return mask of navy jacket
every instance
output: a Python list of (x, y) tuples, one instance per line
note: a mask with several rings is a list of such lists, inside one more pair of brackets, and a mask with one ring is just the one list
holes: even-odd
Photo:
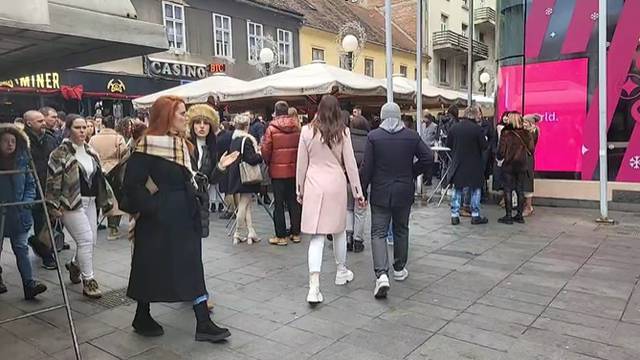
[(451, 148), (452, 163), (449, 172), (449, 182), (457, 189), (468, 187), (475, 189), (481, 188), (485, 181), (484, 174), (485, 168), (483, 160), (483, 153), (488, 147), (488, 142), (481, 127), (473, 120), (463, 118), (450, 129), (447, 141), (447, 147)]
[(426, 170), (433, 162), (433, 153), (414, 130), (405, 128), (395, 133), (391, 133), (381, 128), (369, 132), (361, 174), (362, 189), (366, 189), (371, 185), (369, 200), (372, 205), (384, 207), (404, 207), (413, 205), (415, 190), (415, 178)]

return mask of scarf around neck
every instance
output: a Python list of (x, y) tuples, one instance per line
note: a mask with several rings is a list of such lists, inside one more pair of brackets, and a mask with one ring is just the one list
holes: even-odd
[(134, 151), (154, 156), (157, 156), (187, 169), (191, 175), (191, 181), (193, 182), (194, 172), (191, 165), (191, 158), (189, 153), (189, 149), (187, 145), (187, 140), (177, 136), (163, 135), (159, 136), (153, 135), (146, 135), (139, 141)]

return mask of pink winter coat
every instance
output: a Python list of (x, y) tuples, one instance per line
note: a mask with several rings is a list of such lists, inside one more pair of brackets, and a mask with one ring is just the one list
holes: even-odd
[[(297, 194), (302, 200), (302, 208), (301, 231), (308, 234), (334, 234), (343, 232), (346, 228), (347, 196), (347, 180), (345, 176), (345, 169), (349, 180), (353, 196), (357, 199), (363, 196), (360, 186), (359, 176), (348, 128), (341, 143), (331, 149), (321, 141), (321, 136), (319, 132), (314, 135), (311, 127), (307, 125), (301, 131), (297, 157)], [(339, 158), (344, 165), (340, 164)]]

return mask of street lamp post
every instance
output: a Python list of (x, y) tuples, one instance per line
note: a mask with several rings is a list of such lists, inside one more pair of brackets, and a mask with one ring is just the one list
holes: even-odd
[(485, 71), (484, 71), (480, 74), (479, 79), (479, 80), (483, 87), (484, 96), (486, 97), (487, 93), (487, 86), (491, 79), (491, 77), (489, 73)]
[(267, 76), (270, 75), (270, 65), (274, 58), (274, 54), (272, 50), (270, 48), (266, 47), (260, 50), (259, 58), (260, 62), (264, 65), (266, 74)]
[(353, 53), (358, 50), (359, 46), (359, 42), (356, 36), (351, 34), (347, 34), (342, 40), (342, 48), (347, 52), (348, 58), (348, 70), (352, 71), (354, 66), (353, 61)]

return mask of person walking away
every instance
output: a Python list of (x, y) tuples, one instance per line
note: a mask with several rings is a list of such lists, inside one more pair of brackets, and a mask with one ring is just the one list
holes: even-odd
[[(352, 251), (356, 253), (364, 251), (365, 223), (366, 225), (367, 207), (359, 207), (357, 203), (350, 191), (347, 191), (348, 199), (347, 226), (347, 251)], [(367, 136), (370, 130), (368, 121), (362, 115), (354, 115), (350, 123), (350, 132), (353, 149), (357, 167), (361, 169), (364, 158), (367, 141)], [(347, 186), (350, 188), (350, 184)]]
[[(197, 322), (195, 340), (217, 342), (230, 336), (228, 329), (221, 328), (211, 321), (207, 304), (208, 294), (204, 277), (202, 258), (202, 225), (198, 200), (195, 193), (194, 172), (191, 166), (192, 145), (184, 138), (187, 120), (185, 103), (180, 97), (162, 96), (152, 105), (147, 133), (139, 140), (134, 153), (129, 157), (124, 179), (124, 203), (120, 206), (130, 214), (137, 214), (133, 234), (133, 252), (127, 296), (137, 301), (136, 313), (132, 325), (136, 333), (142, 336), (160, 336), (164, 334), (163, 328), (150, 316), (150, 302), (192, 302)], [(219, 176), (229, 164), (237, 159), (238, 153), (221, 158), (215, 177)]]
[[(228, 190), (229, 184), (229, 175), (226, 171), (218, 184), (219, 190), (224, 203), (221, 208), (219, 204), (218, 210), (220, 214), (219, 219), (230, 219), (233, 215), (237, 207), (234, 199), (232, 195)], [(235, 131), (230, 121), (223, 121), (221, 128), (225, 130), (217, 135), (217, 151), (218, 157), (229, 151), (233, 133)]]
[[(93, 136), (89, 142), (90, 146), (96, 151), (99, 156), (102, 169), (105, 175), (109, 173), (128, 153), (128, 147), (123, 136), (115, 131), (115, 119), (111, 116), (106, 116), (103, 120), (103, 128), (101, 132)], [(121, 219), (121, 215), (113, 215), (107, 217), (107, 221), (109, 230), (108, 239), (113, 240), (120, 238), (119, 228)]]
[[(17, 126), (10, 124), (0, 124), (0, 171), (18, 171), (17, 173), (0, 175), (0, 204), (17, 203), (21, 202), (28, 203), (34, 201), (36, 197), (36, 185), (34, 177), (31, 173), (29, 149), (29, 139)], [(46, 291), (47, 287), (42, 283), (34, 279), (29, 254), (27, 242), (28, 234), (33, 224), (33, 219), (28, 204), (14, 206), (0, 207), (0, 222), (2, 230), (0, 234), (0, 253), (2, 249), (4, 238), (9, 237), (18, 268), (22, 281), (25, 300), (33, 300), (37, 295)], [(0, 294), (8, 291), (2, 279), (2, 271), (0, 267)], [(33, 206), (41, 206), (39, 203)]]
[(449, 183), (453, 185), (453, 193), (451, 203), (451, 225), (458, 225), (460, 221), (460, 211), (464, 189), (470, 193), (471, 223), (477, 225), (488, 223), (488, 219), (481, 216), (480, 211), (481, 190), (484, 179), (484, 167), (482, 161), (482, 153), (487, 148), (488, 143), (477, 120), (481, 114), (476, 106), (465, 109), (464, 116), (458, 123), (451, 127), (447, 141), (447, 145), (452, 151), (452, 162), (449, 177)]
[[(274, 196), (274, 212), (273, 217), (275, 233), (275, 237), (269, 239), (269, 244), (283, 246), (287, 246), (289, 238), (293, 243), (301, 242), (300, 233), (301, 208), (296, 199), (296, 162), (301, 129), (297, 117), (289, 116), (289, 105), (283, 101), (277, 101), (274, 106), (275, 118), (268, 124), (261, 146), (261, 152), (264, 160), (269, 170), (269, 174), (271, 178)], [(291, 228), (288, 234), (285, 216), (285, 205), (288, 210)]]
[(534, 187), (535, 161), (535, 151), (539, 137), (539, 130), (537, 123), (541, 120), (541, 116), (538, 114), (524, 115), (524, 128), (529, 131), (532, 138), (534, 146), (531, 152), (532, 156), (528, 157), (527, 171), (525, 174), (525, 178), (523, 181), (523, 189), (526, 202), (525, 203), (523, 212), (523, 216), (526, 217), (533, 215), (535, 211), (533, 207)]
[[(438, 126), (435, 122), (435, 118), (432, 114), (425, 110), (423, 114), (423, 119), (420, 125), (422, 127), (421, 132), (421, 139), (430, 149), (436, 145), (438, 135), (437, 130)], [(428, 166), (423, 175), (423, 183), (427, 186), (432, 186), (433, 170), (434, 164)]]
[(259, 152), (257, 141), (248, 131), (250, 123), (250, 117), (245, 114), (235, 115), (234, 121), (236, 129), (233, 134), (230, 146), (230, 152), (240, 152), (240, 160), (231, 166), (229, 170), (229, 183), (227, 191), (236, 197), (237, 210), (236, 214), (237, 224), (233, 237), (233, 241), (234, 245), (245, 241), (249, 244), (260, 241), (253, 226), (252, 213), (252, 195), (260, 192), (260, 184), (243, 184), (240, 172), (240, 162), (245, 162), (252, 166), (258, 165), (262, 163), (262, 157)]
[(256, 115), (253, 119), (252, 121), (249, 129), (249, 133), (254, 137), (259, 145), (261, 144), (264, 135), (266, 130), (266, 126), (264, 121), (261, 115)]
[(350, 132), (341, 118), (338, 100), (334, 96), (326, 95), (321, 98), (316, 117), (309, 125), (303, 127), (298, 148), (296, 186), (297, 198), (302, 207), (301, 232), (311, 235), (308, 253), (308, 261), (310, 277), (307, 301), (312, 304), (322, 303), (323, 299), (320, 289), (320, 278), (324, 241), (328, 235), (332, 235), (334, 255), (337, 266), (335, 285), (343, 285), (353, 280), (354, 274), (346, 267), (346, 240), (347, 176), (351, 185), (352, 194), (362, 208), (366, 206), (351, 142)]
[[(498, 164), (502, 169), (505, 203), (506, 215), (497, 221), (504, 224), (524, 223), (523, 210), (525, 200), (524, 197), (524, 182), (527, 177), (532, 175), (527, 174), (530, 170), (530, 165), (534, 147), (534, 141), (530, 131), (524, 128), (523, 120), (521, 114), (514, 112), (507, 116), (507, 125), (502, 129), (497, 157)], [(512, 195), (514, 189), (517, 196), (517, 201), (516, 216), (513, 218)]]
[(46, 201), (50, 214), (56, 219), (60, 219), (76, 243), (76, 252), (74, 257), (66, 266), (72, 283), (77, 284), (82, 282), (84, 295), (90, 298), (99, 298), (103, 295), (94, 276), (93, 261), (94, 245), (97, 239), (97, 216), (96, 205), (107, 215), (114, 207), (114, 196), (103, 174), (98, 155), (92, 147), (85, 142), (87, 124), (84, 118), (76, 114), (69, 114), (65, 120), (65, 125), (69, 133), (68, 137), (51, 154), (48, 166), (48, 174), (46, 188)]
[(433, 164), (433, 155), (431, 150), (415, 131), (407, 128), (401, 120), (401, 111), (396, 103), (387, 103), (382, 107), (380, 116), (383, 121), (378, 129), (371, 131), (368, 136), (362, 172), (362, 185), (364, 189), (371, 187), (368, 199), (371, 205), (372, 218), (371, 222), (372, 252), (376, 282), (374, 290), (374, 298), (385, 298), (390, 288), (388, 275), (389, 263), (386, 241), (388, 228), (392, 222), (394, 259), (393, 268), (393, 278), (397, 281), (404, 281), (409, 275), (406, 265), (408, 258), (409, 236), (409, 218), (415, 194), (415, 179)]
[[(51, 152), (58, 146), (55, 138), (52, 132), (47, 130), (45, 123), (45, 118), (40, 111), (30, 110), (25, 113), (23, 117), (26, 123), (25, 132), (29, 140), (31, 155), (42, 190), (46, 189), (46, 184), (48, 173), (48, 163)], [(53, 253), (54, 249), (45, 246), (37, 241), (37, 237), (45, 226), (46, 219), (43, 205), (32, 206), (31, 211), (34, 223), (33, 228), (34, 235), (28, 238), (28, 242), (36, 255), (42, 258), (42, 267), (48, 270), (54, 270), (57, 268)], [(40, 194), (36, 193), (36, 200), (40, 200)]]

